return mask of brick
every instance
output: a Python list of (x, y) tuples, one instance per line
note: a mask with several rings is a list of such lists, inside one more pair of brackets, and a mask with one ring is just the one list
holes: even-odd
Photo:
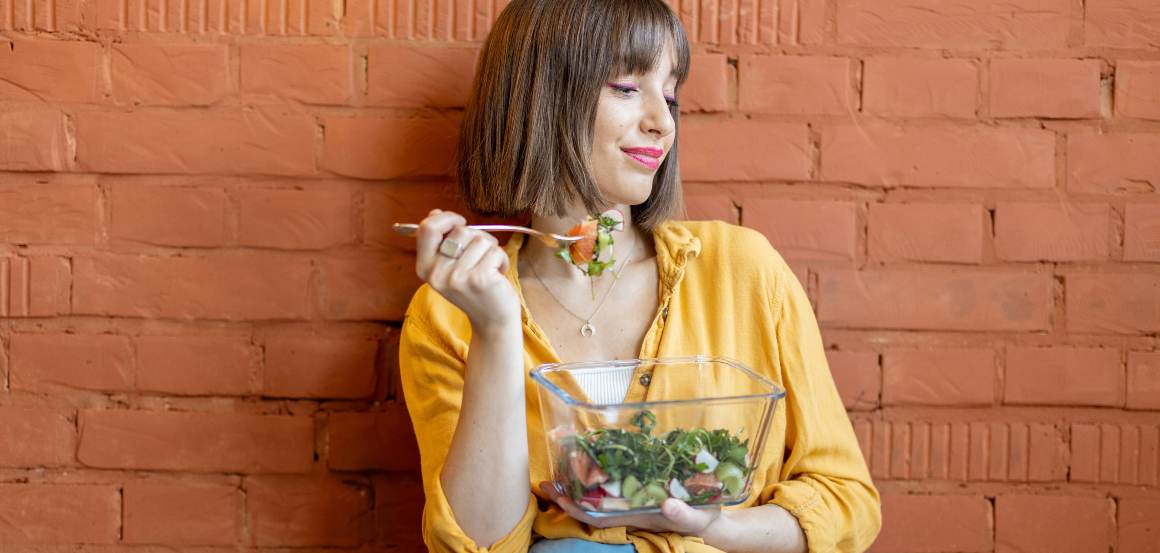
[(827, 351), (826, 355), (829, 367), (846, 410), (871, 410), (879, 407), (882, 381), (882, 376), (877, 353), (867, 352)]
[(280, 189), (246, 188), (238, 192), (239, 212), (238, 239), (239, 245), (297, 250), (330, 248), (352, 242), (354, 238), (352, 216), (353, 209), (351, 191), (343, 186), (303, 189)]
[(1127, 387), (1126, 407), (1130, 409), (1137, 409), (1160, 410), (1160, 352), (1130, 352), (1128, 356)]
[(352, 53), (349, 45), (253, 43), (240, 46), (241, 91), (247, 95), (296, 101), (311, 104), (346, 104), (352, 99), (354, 90)]
[(1140, 427), (1133, 425), (1120, 425), (1120, 439), (1112, 447), (1118, 447), (1118, 466), (1115, 466), (1116, 472), (1116, 481), (1120, 483), (1132, 484), (1137, 483), (1137, 475), (1138, 464), (1136, 460), (1140, 453)]
[(301, 9), (305, 12), (305, 33), (311, 35), (335, 36), (341, 27), (340, 20), (342, 16), (343, 4), (338, 2), (303, 2)]
[(191, 111), (81, 112), (76, 115), (77, 159), (81, 170), (106, 173), (237, 174), (308, 175), (314, 172), (313, 148), (315, 128), (313, 118), (305, 114), (246, 109), (242, 111), (214, 112)]
[(821, 151), (821, 180), (847, 182), (877, 186), (949, 187), (954, 188), (1053, 188), (1055, 179), (1055, 138), (1052, 132), (1034, 129), (951, 127), (904, 127), (879, 123), (854, 126), (836, 126), (823, 129)]
[(745, 198), (742, 203), (742, 224), (761, 232), (780, 253), (789, 259), (854, 260), (856, 253), (858, 240), (856, 203), (849, 201), (799, 201), (753, 198)]
[(1160, 134), (1134, 133), (1092, 134), (1086, 133), (1068, 135), (1067, 168), (1067, 187), (1070, 192), (1103, 194), (1107, 193), (1160, 192), (1160, 158), (1152, 154), (1160, 150)]
[[(1114, 349), (1057, 347), (1053, 348), (1009, 348), (1007, 354), (1004, 402), (1010, 404), (1053, 405), (1077, 406), (1081, 405), (1114, 407), (1123, 406), (1125, 389), (1124, 375), (1120, 352)], [(1046, 382), (1054, 383), (1045, 387)]]
[(821, 270), (819, 280), (818, 319), (824, 326), (891, 329), (1016, 331), (1049, 330), (1052, 302), (1052, 283), (1049, 275), (1033, 274), (962, 271), (930, 271), (884, 270), (879, 271)]
[(864, 59), (862, 102), (863, 111), (880, 115), (900, 117), (927, 117), (974, 118), (976, 113), (978, 78), (978, 69), (974, 60), (956, 59), (877, 56)]
[(1100, 426), (1085, 424), (1072, 424), (1071, 429), (1071, 454), (1072, 462), (1068, 480), (1075, 482), (1099, 482), (1101, 439)]
[(995, 215), (995, 253), (999, 259), (1015, 261), (1095, 261), (1107, 259), (1110, 251), (1111, 233), (1111, 212), (1108, 204), (1078, 204), (1055, 202), (1047, 203), (999, 202)]
[(375, 497), (376, 541), (380, 544), (413, 551), (421, 551), (426, 547), (422, 541), (422, 506), (424, 502), (424, 494), (421, 476), (417, 473), (395, 473), (388, 475), (374, 477)]
[(1070, 452), (1067, 441), (1060, 429), (1048, 424), (1030, 424), (1028, 434), (1029, 448), (1028, 475), (1027, 479), (1032, 482), (1066, 481), (1068, 475)]
[(0, 408), (0, 419), (3, 423), (0, 427), (0, 467), (53, 467), (70, 465), (73, 461), (76, 444), (74, 425), (70, 419), (73, 412), (59, 409), (35, 407), (8, 406)]
[(990, 504), (986, 497), (966, 495), (918, 495), (887, 493), (882, 496), (882, 512), (884, 520), (908, 520), (906, 525), (885, 525), (870, 552), (939, 553), (944, 551), (973, 552), (990, 552), (992, 547), (991, 540)]
[(1147, 553), (1155, 550), (1156, 543), (1160, 543), (1160, 499), (1153, 497), (1143, 497), (1139, 498), (1122, 498), (1118, 500), (1118, 528), (1117, 551), (1121, 553)]
[(873, 424), (871, 439), (870, 453), (867, 460), (872, 476), (876, 479), (886, 479), (890, 477), (890, 465), (891, 461), (890, 450), (891, 443), (889, 442), (891, 433), (890, 423)]
[[(108, 254), (74, 258), (74, 311), (78, 314), (91, 314), (108, 316), (227, 319), (232, 320), (267, 319), (303, 319), (311, 314), (309, 283), (312, 270), (310, 260), (296, 256), (249, 252), (239, 254), (190, 257), (156, 257)], [(179, 291), (173, 288), (173, 282), (183, 282)]]
[(727, 55), (715, 53), (692, 54), (689, 76), (679, 91), (679, 101), (682, 112), (720, 112), (727, 111), (729, 107), (729, 83), (734, 80), (735, 71), (729, 67)]
[(912, 423), (909, 457), (910, 463), (909, 478), (922, 480), (930, 478), (930, 456), (932, 436), (930, 423)]
[(239, 515), (242, 499), (239, 489), (231, 485), (183, 482), (151, 481), (126, 482), (123, 492), (124, 511), (123, 542), (135, 544), (197, 545), (233, 545), (239, 534)]
[(34, 185), (0, 185), (0, 242), (16, 244), (95, 244), (98, 232), (98, 204), (99, 192), (95, 186), (81, 185), (38, 184)]
[[(58, 110), (35, 107), (29, 108), (7, 107), (0, 111), (0, 125), (5, 131), (0, 137), (0, 170), (15, 171), (66, 171), (69, 167), (70, 156), (65, 116)], [(0, 76), (0, 84), (4, 78)]]
[(1086, 553), (1111, 550), (1115, 537), (1113, 501), (1105, 497), (1096, 497), (1053, 495), (1012, 495), (998, 495), (995, 501), (995, 553), (1012, 553), (1030, 551), (1051, 551), (1055, 553)]
[(687, 220), (719, 220), (739, 225), (739, 217), (738, 208), (728, 196), (720, 194), (690, 194), (686, 193), (684, 197), (685, 203)]
[(9, 100), (39, 102), (97, 102), (103, 97), (104, 89), (100, 75), (102, 64), (102, 46), (94, 42), (87, 42), (39, 39), (13, 41), (0, 50), (0, 100)]
[(330, 479), (275, 477), (255, 477), (247, 480), (246, 485), (248, 526), (253, 546), (356, 546), (370, 540), (373, 527), (369, 489)]
[(391, 36), (392, 32), (392, 21), (394, 14), (392, 7), (388, 5), (383, 5), (371, 0), (349, 0), (345, 7), (345, 16), (342, 21), (345, 35), (349, 37)]
[(80, 413), (80, 440), (77, 457), (84, 466), (99, 468), (178, 471), (189, 472), (299, 473), (309, 472), (313, 462), (314, 439), (312, 418), (307, 417), (215, 413), (85, 410)]
[(1048, 49), (1065, 47), (1068, 36), (1072, 4), (1065, 0), (983, 0), (966, 3), (933, 3), (922, 0), (836, 0), (837, 41), (842, 44), (882, 47), (892, 46), (926, 48)]
[(140, 105), (192, 106), (207, 106), (220, 102), (233, 92), (232, 71), (229, 65), (229, 47), (224, 44), (176, 44), (158, 42), (146, 43), (114, 44), (111, 49), (111, 78), (113, 98), (120, 103)]
[(32, 317), (64, 315), (70, 312), (71, 292), (72, 281), (70, 259), (61, 257), (37, 256), (35, 257), (0, 257), (0, 287), (4, 292), (0, 297), (0, 317)]
[[(794, 3), (792, 10), (780, 9), (782, 30), (780, 36), (775, 39), (770, 37), (769, 43), (798, 43), (808, 45), (818, 45), (826, 42), (829, 34), (826, 28), (826, 14), (828, 1), (824, 0), (802, 0)], [(774, 10), (773, 5), (768, 8)]]
[(1101, 62), (1097, 60), (999, 59), (990, 61), (990, 116), (997, 117), (1096, 118), (1100, 117), (1100, 82)]
[(996, 425), (979, 422), (973, 422), (968, 424), (969, 432), (969, 437), (967, 457), (967, 468), (968, 480), (975, 481), (984, 481), (988, 479), (988, 469), (992, 458), (997, 455), (1001, 456), (1005, 455), (1005, 451), (992, 451), (986, 447), (991, 443), (990, 437)]
[(17, 333), (11, 338), (10, 369), (11, 387), (15, 390), (46, 392), (76, 389), (113, 392), (133, 390), (134, 384), (134, 364), (132, 347), (128, 337), (113, 335), (47, 334), (31, 334)]
[(1115, 76), (1115, 100), (1116, 112), (1118, 116), (1155, 120), (1160, 120), (1160, 62), (1150, 62), (1122, 60), (1117, 62)]
[(1160, 261), (1160, 204), (1128, 204), (1125, 211), (1124, 248), (1124, 261)]
[(396, 107), (417, 108), (421, 107), (452, 108), (463, 107), (466, 103), (470, 92), (479, 51), (475, 48), (466, 48), (394, 46), (376, 46), (368, 49), (367, 101), (369, 105)]
[(987, 406), (994, 402), (994, 353), (988, 350), (924, 350), (890, 351), (883, 355), (883, 405)]
[(395, 400), (402, 400), (403, 396), (399, 364), (399, 350), (400, 332), (392, 327), (387, 327), (384, 335), (380, 341), (379, 352), (376, 371), (379, 376), (376, 388), (376, 401)]
[(391, 225), (395, 222), (419, 222), (433, 209), (452, 210), (468, 217), (469, 213), (463, 206), (453, 185), (436, 182), (424, 182), (422, 183), (392, 183), (386, 186), (377, 186), (364, 192), (363, 222), (364, 221), (363, 233), (365, 241), (370, 244), (391, 246), (395, 249), (415, 252), (416, 240), (411, 237), (405, 237), (392, 230)]
[(806, 180), (810, 177), (810, 162), (808, 128), (803, 124), (779, 123), (745, 119), (711, 119), (690, 117), (682, 120), (680, 159), (681, 176), (687, 182), (712, 181)]
[(1067, 328), (1069, 332), (1078, 333), (1144, 334), (1160, 331), (1160, 274), (1072, 274), (1065, 277)]
[(820, 114), (839, 115), (852, 113), (857, 109), (851, 78), (851, 62), (848, 58), (813, 56), (768, 56), (747, 54), (740, 57), (738, 102), (741, 111), (800, 115), (805, 114)]
[(333, 413), (329, 419), (328, 450), (328, 466), (331, 470), (350, 471), (380, 470), (403, 472), (419, 470), (419, 453), (409, 416), (402, 401), (388, 402), (381, 411), (361, 413)]
[(1091, 0), (1084, 5), (1084, 34), (1086, 44), (1092, 46), (1150, 49), (1160, 48), (1160, 6), (1150, 0)]
[(1140, 430), (1140, 451), (1139, 478), (1138, 482), (1142, 486), (1157, 486), (1160, 481), (1160, 427), (1154, 427), (1150, 429), (1146, 428)]
[(201, 187), (144, 186), (118, 183), (112, 186), (112, 203), (111, 236), (117, 239), (164, 246), (191, 247), (212, 247), (224, 245), (227, 239), (227, 221), (228, 199), (224, 189)]
[(260, 363), (260, 352), (247, 336), (210, 336), (177, 335), (173, 336), (142, 336), (136, 340), (138, 363), (137, 390), (179, 395), (225, 395), (230, 396), (247, 395), (256, 390), (256, 377)]
[(327, 258), (320, 262), (320, 309), (323, 317), (329, 320), (380, 320), (401, 321), (411, 297), (421, 284), (416, 274), (414, 257), (393, 255), (377, 257), (364, 256), (357, 258)]
[(119, 491), (114, 486), (33, 484), (0, 484), (0, 519), (6, 522), (0, 526), (0, 543), (8, 544), (4, 549), (16, 544), (117, 544), (120, 519)]
[(914, 203), (916, 204), (871, 203), (868, 216), (868, 244), (870, 257), (887, 261), (916, 261), (979, 264), (982, 260), (985, 213), (981, 205), (972, 204)]
[(359, 336), (346, 337), (305, 334), (283, 334), (266, 338), (263, 342), (265, 354), (262, 389), (263, 395), (278, 397), (327, 398), (367, 398), (373, 394), (375, 387), (375, 366), (377, 342), (373, 337)]
[(427, 176), (445, 176), (451, 174), (456, 141), (459, 128), (458, 116), (436, 115), (429, 118), (405, 118), (392, 115), (383, 117), (367, 116), (354, 117), (332, 116), (324, 117), (325, 141), (321, 165), (323, 169), (345, 176), (372, 179), (388, 179)]

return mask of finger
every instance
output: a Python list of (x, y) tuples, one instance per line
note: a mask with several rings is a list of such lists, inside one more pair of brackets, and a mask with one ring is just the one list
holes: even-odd
[(472, 237), (466, 247), (450, 269), (449, 281), (454, 286), (462, 286), (473, 273), (478, 263), (489, 251), (493, 246), (491, 240), (481, 233)]
[(466, 220), (461, 216), (452, 212), (434, 213), (420, 223), (416, 238), (417, 264), (417, 271), (421, 277), (427, 276), (436, 261), (435, 257), (439, 246), (445, 236), (457, 228), (466, 225)]
[(552, 484), (548, 482), (541, 482), (540, 486), (542, 491), (547, 495), (571, 517), (581, 522), (598, 527), (603, 527), (603, 525), (595, 519), (587, 514), (569, 497), (558, 492)]
[[(438, 290), (446, 286), (458, 258), (451, 258), (436, 252), (431, 257), (427, 281)], [(460, 225), (453, 228), (442, 240), (452, 240), (464, 246), (469, 245), (474, 231)], [(466, 251), (462, 249), (460, 257)]]
[(719, 511), (719, 506), (715, 509), (697, 509), (678, 499), (670, 498), (664, 501), (661, 506), (661, 512), (665, 519), (672, 525), (674, 530), (680, 532), (699, 531), (708, 526), (716, 516), (715, 511)]
[(474, 270), (481, 275), (485, 275), (489, 271), (497, 271), (501, 274), (506, 274), (510, 260), (507, 252), (500, 248), (493, 246), (479, 261)]

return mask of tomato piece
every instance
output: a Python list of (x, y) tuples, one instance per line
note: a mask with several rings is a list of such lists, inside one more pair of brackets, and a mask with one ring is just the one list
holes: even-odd
[(577, 225), (567, 232), (568, 236), (581, 236), (584, 238), (569, 245), (569, 252), (572, 262), (577, 265), (585, 264), (592, 260), (595, 256), (598, 230), (598, 222), (592, 218)]

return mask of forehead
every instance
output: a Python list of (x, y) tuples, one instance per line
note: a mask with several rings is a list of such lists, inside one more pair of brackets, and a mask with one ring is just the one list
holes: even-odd
[(679, 82), (684, 80), (688, 69), (688, 49), (680, 22), (673, 17), (658, 17), (640, 17), (622, 26), (613, 38), (613, 64), (615, 73), (641, 75), (659, 72), (665, 78), (674, 77)]

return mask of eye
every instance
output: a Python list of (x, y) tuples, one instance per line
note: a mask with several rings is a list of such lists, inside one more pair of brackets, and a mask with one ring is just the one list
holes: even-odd
[(639, 88), (634, 85), (629, 84), (613, 83), (608, 83), (608, 86), (614, 90), (617, 93), (624, 96), (630, 96), (632, 93), (639, 92)]
[(679, 108), (679, 104), (675, 96), (666, 96), (665, 99), (670, 109), (675, 109)]

